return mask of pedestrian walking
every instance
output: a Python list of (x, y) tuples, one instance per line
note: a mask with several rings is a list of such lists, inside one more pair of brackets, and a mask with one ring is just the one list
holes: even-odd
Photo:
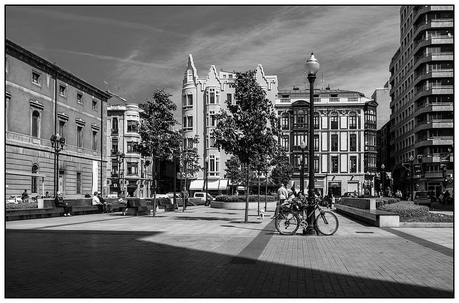
[(187, 192), (186, 187), (183, 187), (183, 189), (181, 193), (182, 199), (184, 204), (183, 205), (183, 211), (185, 210), (188, 202), (189, 197), (188, 190)]
[(64, 209), (64, 216), (73, 216), (71, 215), (73, 207), (68, 205), (68, 203), (64, 202), (62, 193), (58, 191), (56, 196), (55, 199), (55, 206), (58, 207), (63, 207)]

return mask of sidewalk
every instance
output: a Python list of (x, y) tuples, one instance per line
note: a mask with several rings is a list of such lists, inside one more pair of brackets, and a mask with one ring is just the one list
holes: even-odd
[(268, 212), (263, 220), (256, 216), (256, 211), (249, 211), (249, 223), (244, 223), (244, 210), (225, 210), (199, 206), (173, 212), (158, 212), (156, 216), (122, 216), (118, 213), (6, 222), (6, 270), (5, 297), (58, 297), (63, 298), (86, 297), (144, 298), (151, 297), (398, 297), (453, 297), (453, 230), (449, 228), (411, 228), (383, 229), (359, 223), (337, 214), (341, 225), (334, 236), (283, 236), (278, 234)]

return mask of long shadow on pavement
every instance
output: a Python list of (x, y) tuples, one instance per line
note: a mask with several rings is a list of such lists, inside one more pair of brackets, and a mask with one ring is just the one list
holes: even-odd
[[(218, 253), (182, 247), (195, 244), (185, 236), (174, 238), (181, 246), (153, 242), (158, 233), (152, 232), (124, 231), (110, 232), (102, 230), (91, 232), (75, 231), (5, 230), (5, 298), (106, 298), (209, 297), (244, 297), (333, 297), (337, 298), (354, 297), (449, 297), (453, 297), (453, 291), (424, 286), (339, 273), (329, 270), (287, 265), (256, 260), (250, 264), (242, 264), (234, 261), (237, 256), (233, 254)], [(272, 237), (273, 230), (267, 229), (262, 231), (260, 236)], [(200, 240), (212, 244), (212, 237)]]

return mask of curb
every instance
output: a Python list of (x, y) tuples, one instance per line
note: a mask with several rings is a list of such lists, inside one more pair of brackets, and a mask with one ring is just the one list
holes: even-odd
[(411, 228), (452, 228), (454, 227), (454, 223), (446, 222), (447, 223), (437, 222), (400, 222), (399, 224), (399, 228), (404, 228), (402, 227)]

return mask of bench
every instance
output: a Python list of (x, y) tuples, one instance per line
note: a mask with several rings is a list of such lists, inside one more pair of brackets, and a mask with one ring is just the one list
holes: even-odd
[(337, 211), (351, 217), (370, 224), (379, 227), (399, 227), (399, 214), (391, 212), (376, 209), (376, 198), (342, 198), (340, 203), (334, 204)]

